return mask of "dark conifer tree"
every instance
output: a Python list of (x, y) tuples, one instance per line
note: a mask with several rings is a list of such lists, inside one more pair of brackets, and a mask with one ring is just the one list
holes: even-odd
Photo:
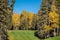
[[(11, 16), (9, 16), (10, 15), (8, 11), (9, 8), (8, 7), (10, 6), (8, 4), (9, 2), (8, 2), (9, 0), (0, 0), (0, 40), (8, 40), (8, 38), (7, 37), (9, 36), (7, 35), (7, 28), (9, 23), (10, 23), (9, 21), (11, 21), (11, 18), (10, 18)], [(8, 18), (8, 16), (10, 17)], [(10, 11), (12, 11), (10, 10)], [(12, 2), (13, 3), (13, 2)], [(9, 20), (10, 19), (10, 20)]]

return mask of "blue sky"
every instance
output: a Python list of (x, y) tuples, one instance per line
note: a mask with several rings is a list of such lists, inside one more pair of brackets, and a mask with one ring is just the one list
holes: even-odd
[(16, 13), (20, 13), (24, 10), (26, 10), (28, 12), (38, 13), (39, 8), (40, 10), (41, 1), (43, 0), (16, 0), (14, 7), (14, 12)]

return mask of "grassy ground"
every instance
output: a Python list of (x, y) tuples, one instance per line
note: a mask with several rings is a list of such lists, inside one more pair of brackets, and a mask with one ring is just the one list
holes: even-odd
[(12, 40), (40, 40), (38, 38), (34, 36), (34, 31), (29, 30), (31, 31), (24, 31), (26, 30), (22, 31), (23, 30), (18, 31), (14, 30), (16, 31), (8, 31), (9, 39)]
[[(9, 39), (12, 40), (40, 40), (38, 38), (34, 36), (34, 32), (36, 31), (26, 30), (15, 30), (11, 31), (8, 31)], [(44, 40), (60, 40), (60, 36), (56, 37), (51, 37), (47, 39)]]
[(58, 37), (51, 37), (47, 39), (44, 40), (60, 40), (60, 36), (56, 36)]

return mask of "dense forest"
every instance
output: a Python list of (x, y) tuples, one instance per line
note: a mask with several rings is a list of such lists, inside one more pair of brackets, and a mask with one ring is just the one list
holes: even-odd
[(31, 12), (26, 12), (24, 9), (24, 12), (23, 10), (21, 14), (16, 14), (15, 12), (12, 16), (12, 23), (13, 25), (11, 29), (14, 30), (32, 30), (30, 29), (35, 30), (36, 28), (36, 20), (37, 14), (35, 14)]

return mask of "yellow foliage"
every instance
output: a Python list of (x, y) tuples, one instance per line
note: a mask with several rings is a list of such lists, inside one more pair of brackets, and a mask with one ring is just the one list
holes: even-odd
[(56, 28), (60, 26), (59, 25), (55, 23), (55, 24), (50, 25), (52, 26), (52, 28)]
[(33, 27), (32, 26), (32, 21), (34, 14), (30, 12), (28, 14), (29, 24), (29, 28)]
[(34, 14), (31, 12), (27, 12), (24, 10), (21, 15), (20, 18), (22, 20), (24, 20), (28, 22), (29, 23), (25, 25), (28, 25), (28, 28), (31, 28), (32, 26), (32, 22)]
[(22, 13), (23, 14), (21, 14), (24, 20), (25, 19), (29, 16), (27, 16), (27, 13), (24, 9)]
[(51, 12), (49, 13), (49, 17), (51, 22), (55, 22), (58, 23), (59, 19), (59, 14), (57, 12), (58, 10), (54, 4), (53, 6), (54, 3), (54, 1), (51, 7)]
[(55, 5), (52, 5), (51, 8), (52, 11), (58, 11), (58, 10)]
[(48, 31), (52, 29), (49, 25), (45, 25), (44, 27), (45, 31)]
[(59, 27), (58, 23), (59, 25), (59, 17), (58, 13), (54, 12), (50, 12), (49, 14), (49, 18), (50, 22), (54, 23), (50, 26), (53, 28), (55, 28)]
[(53, 23), (53, 24), (50, 25), (53, 29), (59, 27), (59, 14), (55, 12), (58, 11), (55, 5), (52, 5), (51, 10), (51, 12), (49, 14), (49, 21)]
[(50, 12), (49, 14), (49, 18), (51, 22), (55, 22), (58, 23), (59, 19), (59, 15), (58, 14), (54, 12)]
[(20, 14), (13, 14), (12, 17), (12, 22), (15, 27), (20, 25)]

